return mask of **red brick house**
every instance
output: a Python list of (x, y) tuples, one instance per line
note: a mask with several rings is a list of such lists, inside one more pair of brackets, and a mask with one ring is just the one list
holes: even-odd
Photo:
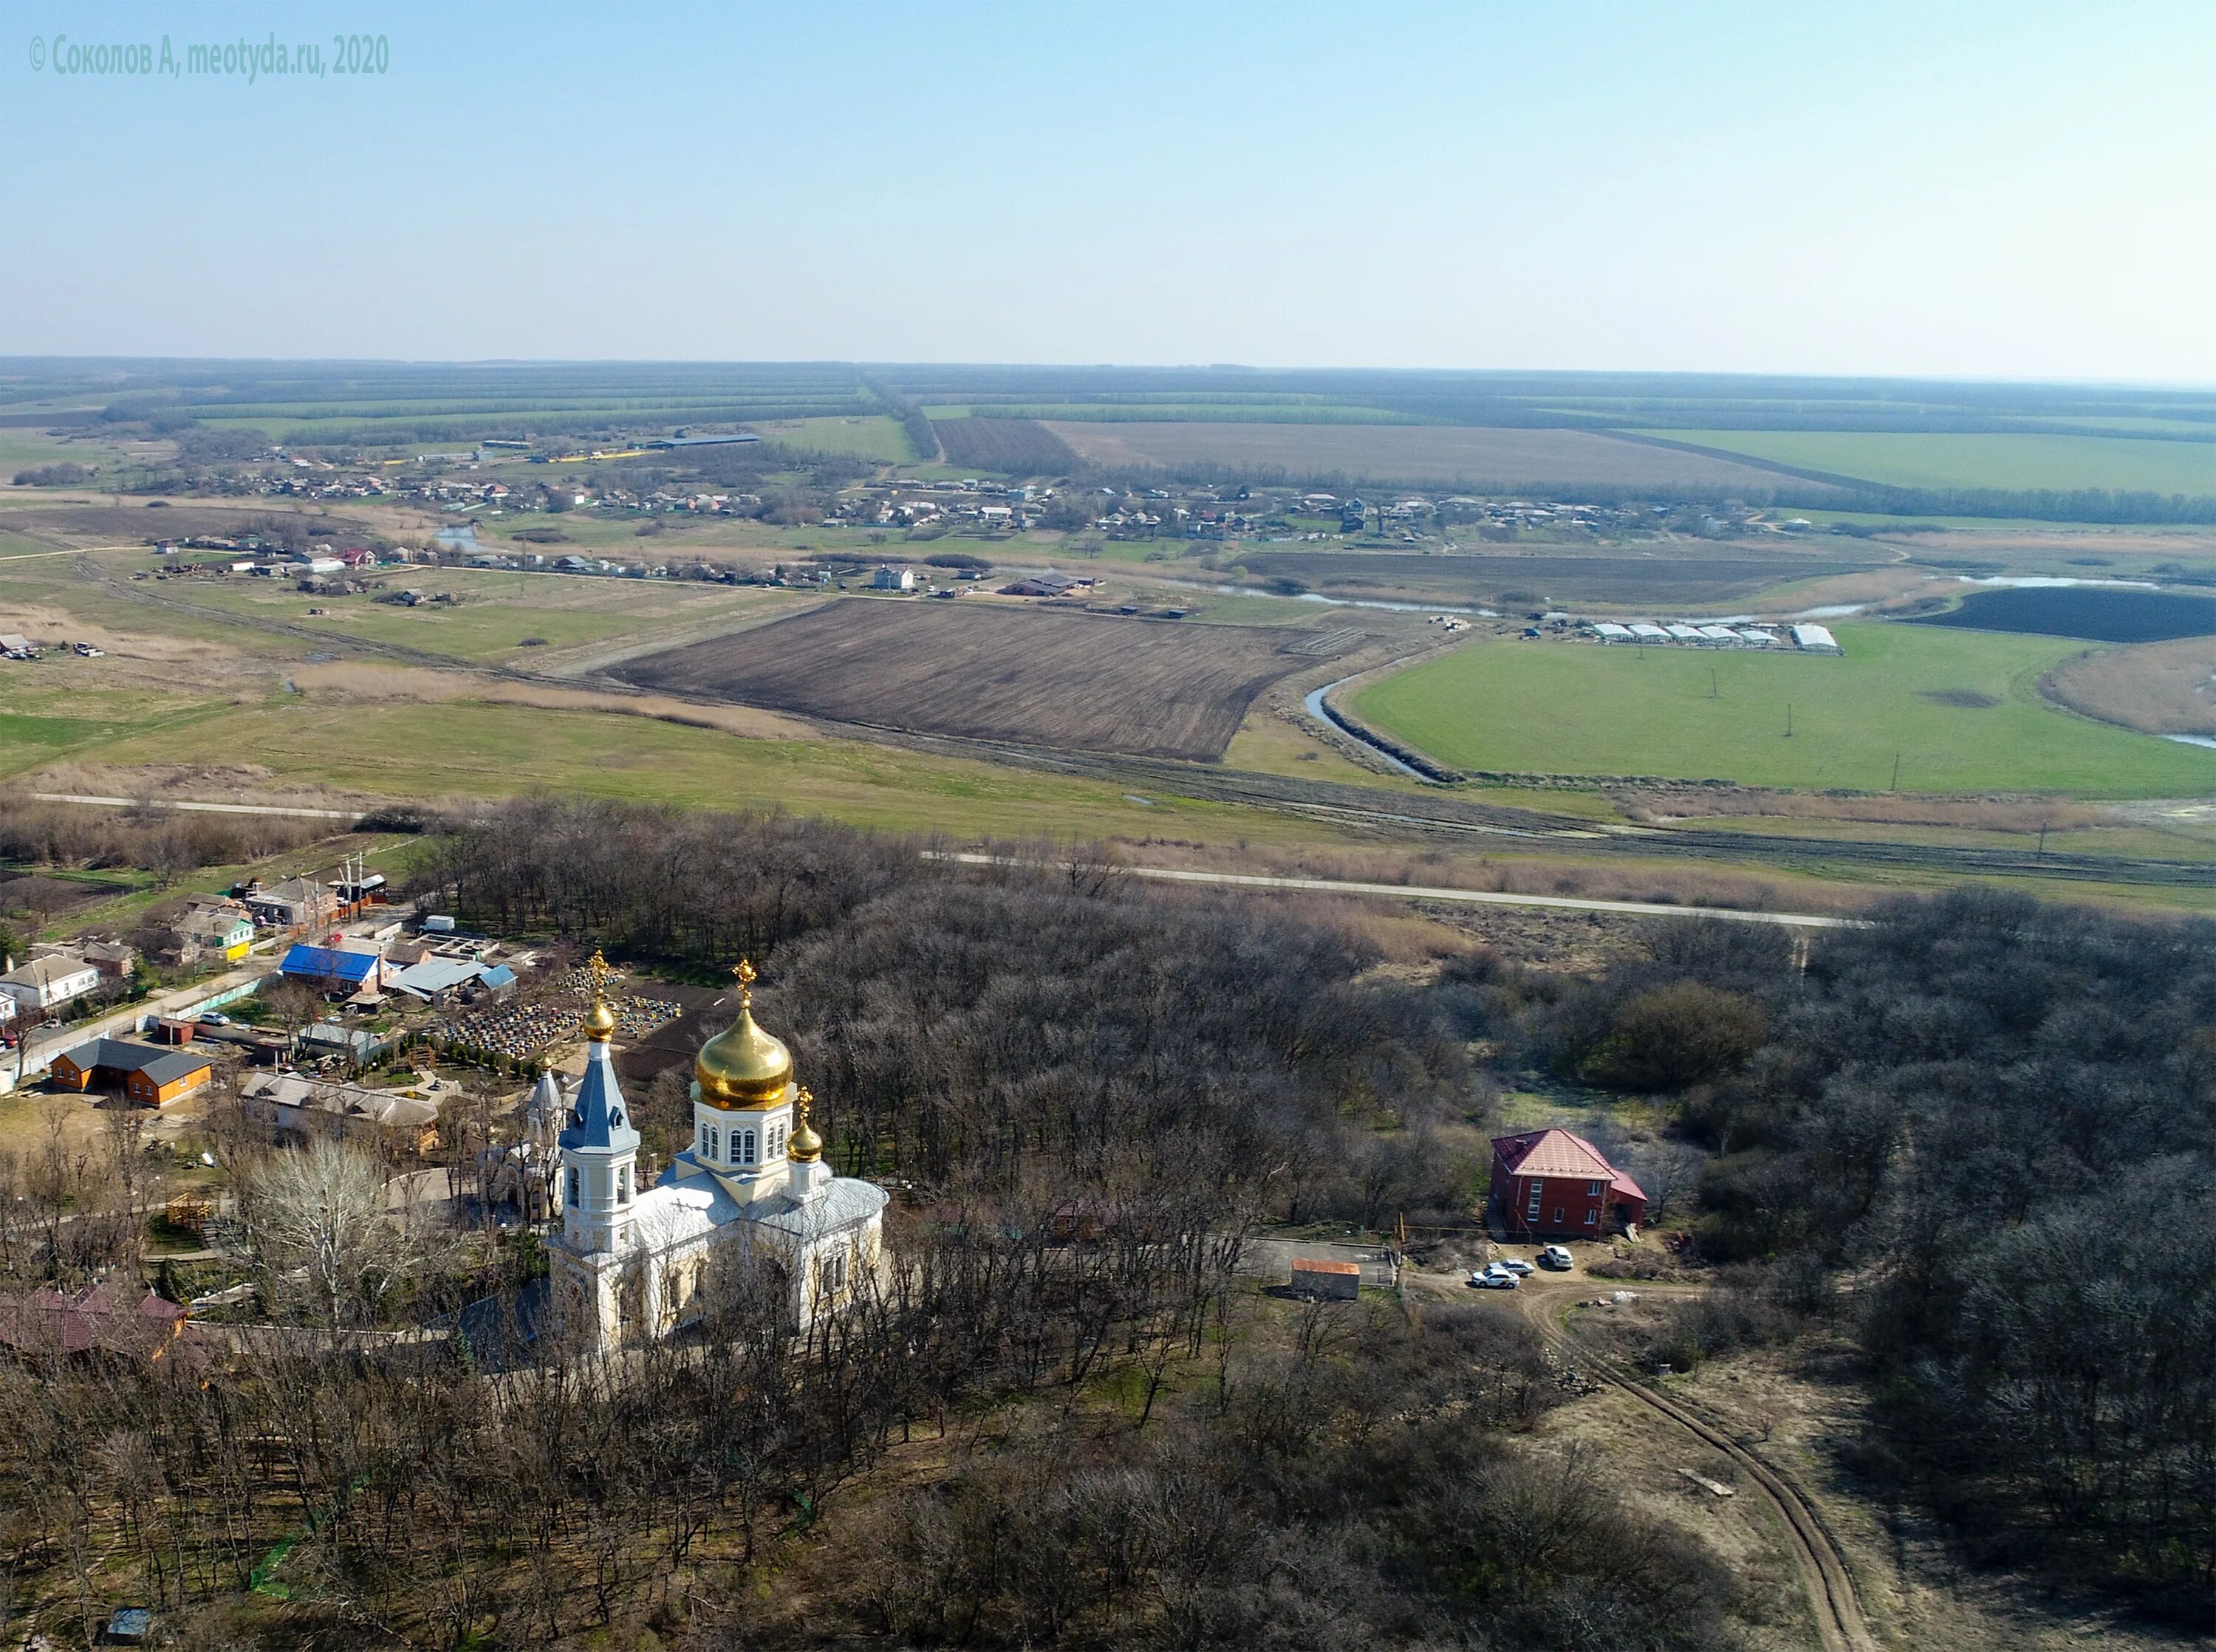
[(1492, 1196), (1509, 1231), (1534, 1238), (1590, 1237), (1644, 1220), (1647, 1196), (1633, 1179), (1614, 1168), (1591, 1143), (1565, 1129), (1548, 1128), (1493, 1139)]

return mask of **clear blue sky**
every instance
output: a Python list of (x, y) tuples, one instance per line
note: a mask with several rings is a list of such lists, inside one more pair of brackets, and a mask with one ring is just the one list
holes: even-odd
[[(0, 353), (290, 356), (808, 359), (1734, 370), (2216, 382), (2216, 5), (1533, 0), (1436, 5), (954, 3), (527, 8), (458, 3), (154, 7), (0, 0)], [(57, 74), (58, 42), (316, 41), (347, 27), (386, 39), (386, 72), (354, 80)]]

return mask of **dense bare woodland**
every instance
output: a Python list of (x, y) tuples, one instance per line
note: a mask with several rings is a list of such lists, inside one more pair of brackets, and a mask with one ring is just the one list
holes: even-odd
[[(616, 1633), (705, 1648), (799, 1646), (855, 1635), (903, 1644), (1665, 1649), (1729, 1645), (1746, 1608), (1718, 1562), (1618, 1497), (1608, 1465), (1530, 1434), (1560, 1393), (1528, 1327), (1480, 1304), (1420, 1313), (1273, 1302), (1233, 1274), (1243, 1240), (1265, 1220), (1467, 1208), (1479, 1185), (1430, 1133), (1488, 1117), (1487, 1061), (1652, 1093), (1712, 1158), (1653, 1166), (1697, 1201), (1701, 1252), (1741, 1270), (1669, 1333), (1683, 1361), (1826, 1318), (1852, 1327), (1877, 1403), (1858, 1461), (1874, 1494), (1925, 1502), (1977, 1552), (2107, 1580), (2180, 1615), (2206, 1602), (2212, 1551), (2211, 1057), (2216, 1041), (2216, 928), (2131, 924), (1983, 894), (1897, 905), (1796, 968), (1779, 937), (1741, 925), (1661, 928), (1638, 958), (1587, 980), (1524, 972), (1477, 952), (1414, 980), (1339, 929), (1064, 865), (957, 869), (901, 843), (791, 820), (532, 801), (443, 835), (428, 870), (472, 920), (704, 971), (745, 951), (766, 965), (761, 1016), (791, 1036), (840, 1168), (913, 1184), (887, 1227), (898, 1266), (853, 1314), (801, 1329), (743, 1256), (712, 1275), (700, 1330), (594, 1366), (501, 1334), (527, 1254), (405, 1255), (291, 1222), (310, 1194), (249, 1174), (244, 1230), (286, 1329), (202, 1328), (200, 1354), (150, 1363), (35, 1352), (0, 1363), (0, 1538), (8, 1611), (89, 1626), (123, 1578), (167, 1611), (184, 1644), (514, 1646)], [(104, 1225), (62, 1219), (101, 1167), (45, 1160), (13, 1167), (40, 1222), (9, 1237), (14, 1279), (83, 1280)], [(331, 1291), (317, 1245), (374, 1272)], [(680, 1084), (639, 1085), (644, 1119), (674, 1110)], [(283, 1170), (341, 1191), (361, 1178), (335, 1164)], [(2143, 1219), (2122, 1255), (2117, 1201)]]

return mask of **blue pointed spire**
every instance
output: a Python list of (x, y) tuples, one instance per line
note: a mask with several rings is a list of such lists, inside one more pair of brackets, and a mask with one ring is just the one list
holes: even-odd
[(617, 1021), (604, 996), (606, 966), (597, 950), (589, 966), (593, 1004), (582, 1020), (588, 1042), (588, 1065), (557, 1140), (561, 1150), (613, 1153), (636, 1151), (640, 1140), (612, 1066), (608, 1041)]
[(588, 1065), (557, 1140), (564, 1151), (633, 1151), (641, 1139), (631, 1121), (631, 1110), (620, 1088), (606, 1043), (599, 1040), (589, 1044)]

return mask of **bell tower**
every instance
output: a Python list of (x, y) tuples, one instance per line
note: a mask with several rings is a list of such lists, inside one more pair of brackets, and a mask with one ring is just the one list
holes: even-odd
[(560, 1233), (550, 1242), (550, 1262), (555, 1273), (558, 1309), (567, 1322), (604, 1350), (616, 1347), (623, 1336), (620, 1278), (633, 1239), (638, 1196), (636, 1159), (640, 1139), (613, 1067), (609, 1042), (617, 1020), (606, 1000), (607, 965), (597, 949), (588, 966), (591, 1004), (582, 1023), (588, 1041), (586, 1069), (558, 1135)]

